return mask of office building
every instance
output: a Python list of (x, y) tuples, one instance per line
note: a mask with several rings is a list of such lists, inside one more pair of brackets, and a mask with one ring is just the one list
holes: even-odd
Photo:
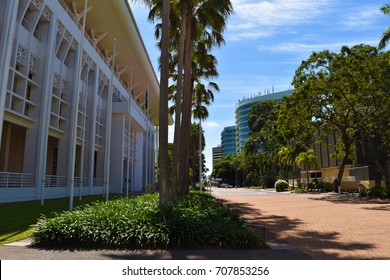
[(221, 145), (216, 146), (218, 147), (213, 147), (212, 150), (212, 161), (214, 167), (215, 160), (216, 161), (222, 157), (223, 156), (222, 149)]
[(245, 145), (245, 141), (249, 138), (250, 129), (248, 125), (248, 116), (250, 112), (251, 107), (256, 104), (262, 101), (269, 100), (277, 100), (289, 95), (294, 91), (292, 90), (288, 90), (279, 92), (266, 94), (260, 94), (254, 97), (249, 98), (245, 98), (239, 101), (236, 105), (235, 117), (236, 121), (237, 137), (237, 151), (241, 151)]
[(227, 127), (224, 127), (224, 128), (221, 134), (221, 140), (222, 154), (225, 155), (232, 154), (236, 154), (236, 126), (231, 126)]

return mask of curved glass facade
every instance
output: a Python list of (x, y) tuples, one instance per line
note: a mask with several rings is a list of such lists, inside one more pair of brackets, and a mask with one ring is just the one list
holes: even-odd
[(287, 90), (285, 91), (277, 92), (272, 94), (260, 95), (250, 98), (245, 98), (237, 103), (235, 112), (236, 116), (236, 132), (237, 150), (238, 152), (242, 150), (245, 144), (245, 142), (249, 137), (250, 128), (249, 128), (247, 120), (251, 107), (259, 102), (267, 100), (274, 100), (281, 99), (285, 96), (290, 95), (294, 90)]

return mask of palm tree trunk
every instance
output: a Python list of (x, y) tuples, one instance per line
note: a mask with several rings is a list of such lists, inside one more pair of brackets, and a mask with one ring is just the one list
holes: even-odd
[(186, 31), (185, 54), (184, 55), (184, 89), (183, 93), (182, 116), (182, 121), (180, 141), (180, 171), (179, 175), (181, 179), (180, 180), (180, 196), (184, 196), (188, 193), (189, 183), (189, 144), (191, 124), (192, 95), (192, 51), (191, 28), (192, 2), (193, 1), (189, 1), (187, 11), (188, 19), (186, 23), (187, 26)]
[(159, 182), (160, 204), (164, 207), (171, 203), (171, 198), (169, 185), (168, 150), (168, 101), (169, 57), (169, 29), (170, 7), (170, 0), (163, 0), (162, 11), (162, 26), (161, 49), (161, 65), (160, 88), (159, 120), (159, 146)]
[(198, 134), (199, 140), (199, 186), (201, 192), (202, 190), (202, 163), (203, 165), (202, 156), (202, 133), (201, 118), (199, 118), (199, 136)]
[(187, 12), (186, 14), (187, 6), (187, 1), (183, 0), (181, 2), (181, 23), (179, 43), (179, 50), (178, 57), (179, 55), (178, 66), (177, 88), (176, 99), (175, 124), (174, 142), (175, 144), (173, 147), (173, 168), (172, 181), (173, 193), (174, 197), (177, 197), (179, 193), (179, 174), (180, 170), (179, 166), (180, 158), (180, 130), (182, 123), (182, 109), (181, 111), (183, 92), (183, 73), (184, 53), (186, 33), (186, 28)]

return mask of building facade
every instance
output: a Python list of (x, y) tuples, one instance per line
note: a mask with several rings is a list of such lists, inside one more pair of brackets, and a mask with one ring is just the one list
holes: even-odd
[(236, 137), (237, 145), (237, 151), (241, 151), (245, 145), (245, 141), (249, 138), (250, 129), (248, 125), (248, 116), (250, 112), (251, 107), (259, 102), (266, 100), (274, 100), (281, 99), (285, 96), (289, 95), (294, 91), (292, 90), (283, 91), (269, 94), (254, 96), (256, 97), (247, 98), (237, 101), (235, 113), (237, 139)]
[(0, 0), (0, 87), (1, 91), (0, 108), (0, 202), (31, 200), (78, 195), (88, 195), (106, 192), (115, 193), (142, 192), (146, 184), (154, 182), (156, 130), (158, 123), (159, 84), (127, 0)]
[(215, 162), (216, 161), (222, 157), (223, 155), (222, 150), (222, 146), (220, 145), (216, 146), (218, 147), (213, 147), (212, 150), (212, 159), (213, 167)]
[(224, 127), (223, 131), (221, 133), (221, 140), (222, 154), (225, 155), (232, 154), (236, 154), (236, 126), (231, 126), (227, 127)]

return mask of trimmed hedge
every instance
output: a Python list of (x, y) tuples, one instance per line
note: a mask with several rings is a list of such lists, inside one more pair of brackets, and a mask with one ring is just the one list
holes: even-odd
[(288, 190), (288, 188), (289, 186), (287, 181), (283, 180), (277, 180), (275, 183), (274, 187), (275, 187), (276, 192), (280, 192)]

